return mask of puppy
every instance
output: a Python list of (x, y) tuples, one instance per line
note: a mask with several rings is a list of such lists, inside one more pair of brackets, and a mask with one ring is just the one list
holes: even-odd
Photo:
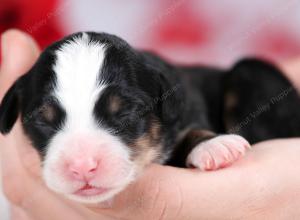
[(5, 95), (0, 107), (0, 131), (4, 134), (9, 133), (20, 114), (24, 131), (42, 157), (43, 177), (49, 188), (74, 200), (84, 203), (97, 203), (110, 199), (138, 177), (149, 163), (157, 163), (183, 167), (193, 167), (202, 171), (213, 170), (228, 166), (241, 157), (250, 146), (249, 142), (254, 143), (269, 138), (299, 136), (300, 126), (299, 96), (291, 84), (275, 66), (262, 61), (251, 59), (241, 61), (228, 71), (212, 67), (178, 66), (171, 64), (153, 54), (133, 49), (122, 39), (106, 33), (80, 32), (69, 36), (49, 46), (41, 55), (29, 72), (18, 79)]

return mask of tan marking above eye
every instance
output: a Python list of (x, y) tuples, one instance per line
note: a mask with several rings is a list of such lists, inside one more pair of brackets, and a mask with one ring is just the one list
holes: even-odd
[(225, 106), (226, 110), (230, 110), (229, 111), (233, 109), (238, 103), (238, 99), (237, 95), (232, 92), (227, 92), (225, 95)]
[(52, 122), (54, 119), (56, 115), (55, 109), (52, 105), (48, 104), (44, 104), (39, 110), (45, 120), (49, 121), (47, 122)]
[(110, 97), (109, 102), (109, 108), (110, 112), (114, 113), (120, 110), (122, 102), (120, 98), (121, 97), (119, 97), (115, 95), (114, 95)]

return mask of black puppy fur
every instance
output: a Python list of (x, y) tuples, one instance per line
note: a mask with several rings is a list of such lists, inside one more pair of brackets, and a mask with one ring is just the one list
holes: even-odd
[[(194, 66), (190, 67), (174, 65), (149, 52), (135, 50), (124, 41), (118, 37), (104, 33), (87, 32), (91, 41), (103, 43), (107, 49), (101, 77), (109, 86), (96, 104), (94, 111), (94, 117), (108, 128), (112, 128), (117, 136), (129, 146), (143, 150), (138, 144), (138, 139), (147, 135), (149, 139), (149, 147), (155, 147), (158, 142), (163, 149), (157, 149), (161, 154), (157, 161), (175, 166), (184, 167), (187, 155), (198, 143), (220, 134), (229, 133), (236, 133), (246, 138), (251, 143), (273, 138), (300, 136), (300, 101), (298, 93), (292, 85), (284, 76), (279, 69), (267, 62), (255, 59), (248, 59), (240, 61), (231, 70), (224, 70), (219, 68)], [(42, 156), (49, 140), (59, 129), (60, 125), (64, 123), (65, 113), (55, 98), (49, 95), (49, 91), (56, 81), (52, 66), (56, 58), (53, 52), (58, 49), (62, 43), (72, 40), (82, 33), (76, 33), (48, 47), (41, 55), (36, 63), (28, 73), (18, 79), (5, 95), (0, 108), (0, 130), (4, 135), (10, 131), (20, 113), (24, 130)], [(111, 105), (111, 100), (116, 98), (115, 104)]]

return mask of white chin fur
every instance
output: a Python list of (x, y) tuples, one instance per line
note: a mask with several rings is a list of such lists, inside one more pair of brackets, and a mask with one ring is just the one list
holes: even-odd
[(124, 187), (119, 187), (112, 189), (107, 192), (100, 195), (94, 196), (88, 196), (82, 197), (84, 196), (79, 196), (71, 194), (66, 195), (67, 198), (74, 201), (85, 204), (97, 204), (108, 200), (112, 198), (117, 194), (125, 189), (127, 185), (122, 186)]
[(103, 194), (95, 196), (89, 196), (85, 197), (81, 196), (77, 196), (72, 194), (67, 195), (67, 199), (68, 198), (75, 201), (86, 204), (95, 204), (103, 202), (111, 199), (116, 195), (122, 191), (135, 179), (136, 175), (136, 168), (135, 170), (134, 168), (130, 170), (128, 176), (123, 180), (124, 182), (116, 187), (115, 187)]

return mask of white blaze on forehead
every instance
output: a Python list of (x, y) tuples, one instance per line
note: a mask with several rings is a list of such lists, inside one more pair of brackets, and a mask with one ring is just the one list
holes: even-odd
[(90, 126), (92, 121), (93, 110), (97, 99), (101, 91), (104, 87), (104, 85), (99, 85), (99, 77), (103, 63), (105, 54), (104, 45), (96, 42), (90, 42), (89, 37), (85, 32), (82, 35), (62, 45), (56, 54), (56, 62), (54, 68), (56, 74), (57, 82), (54, 94), (58, 99), (66, 112), (67, 117), (66, 126), (69, 126), (73, 128), (78, 126)]

